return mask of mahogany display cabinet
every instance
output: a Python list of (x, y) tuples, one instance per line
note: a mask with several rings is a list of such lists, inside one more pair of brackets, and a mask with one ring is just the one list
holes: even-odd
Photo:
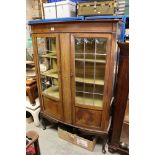
[(120, 35), (120, 20), (91, 20), (89, 21), (77, 21), (45, 22), (31, 23), (31, 29), (35, 62), (39, 95), (41, 106), (41, 110), (40, 114), (41, 118), (56, 122), (60, 122), (82, 130), (92, 134), (97, 134), (103, 136), (107, 135), (111, 123), (110, 110), (111, 100), (113, 93), (113, 89), (117, 56), (117, 41)]

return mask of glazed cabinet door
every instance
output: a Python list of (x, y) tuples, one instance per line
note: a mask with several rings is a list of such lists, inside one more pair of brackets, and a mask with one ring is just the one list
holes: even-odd
[(108, 73), (110, 61), (110, 52), (111, 38), (111, 34), (71, 34), (71, 57), (72, 65), (71, 69), (72, 79), (72, 92), (73, 114), (73, 121), (75, 125), (79, 125), (83, 127), (86, 127), (95, 129), (99, 129), (104, 128), (104, 119), (106, 119), (107, 111), (107, 107), (109, 103), (107, 103), (107, 83), (109, 74)]
[(41, 103), (42, 103), (42, 110), (48, 115), (53, 117), (57, 119), (62, 119), (62, 104), (61, 75), (60, 57), (59, 41), (58, 34), (33, 34), (33, 42), (35, 54), (34, 59), (35, 57), (35, 62), (37, 70), (37, 75), (38, 85)]

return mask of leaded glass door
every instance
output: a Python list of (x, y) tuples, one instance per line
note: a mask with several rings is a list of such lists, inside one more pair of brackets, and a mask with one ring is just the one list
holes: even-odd
[[(54, 101), (61, 101), (61, 84), (60, 73), (61, 75), (60, 66), (60, 55), (59, 46), (58, 35), (53, 35), (37, 34), (35, 38), (35, 45), (37, 56), (36, 55), (37, 59), (36, 59), (38, 66), (38, 74), (40, 86), (40, 90), (42, 95), (51, 99)], [(54, 103), (58, 103), (60, 102), (56, 102)]]
[(74, 65), (73, 65), (72, 69), (73, 75), (74, 75), (72, 85), (73, 83), (73, 93), (75, 105), (76, 106), (100, 109), (102, 109), (104, 104), (105, 90), (105, 86), (106, 86), (105, 82), (107, 78), (108, 74), (107, 73), (107, 66), (109, 59), (109, 53), (110, 49), (109, 47), (111, 39), (111, 35), (107, 34), (74, 34), (72, 37), (73, 42), (72, 49), (71, 53)]

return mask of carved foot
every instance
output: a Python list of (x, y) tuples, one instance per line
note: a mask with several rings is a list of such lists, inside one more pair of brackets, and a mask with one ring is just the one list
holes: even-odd
[(43, 130), (47, 129), (46, 128), (45, 120), (42, 118), (41, 119), (41, 125)]
[(117, 148), (111, 145), (108, 146), (108, 151), (113, 154), (114, 152), (115, 154), (117, 152)]
[(105, 148), (102, 148), (102, 153), (106, 154), (106, 152)]
[(117, 151), (113, 149), (109, 147), (108, 146), (108, 151), (113, 154), (114, 153)]

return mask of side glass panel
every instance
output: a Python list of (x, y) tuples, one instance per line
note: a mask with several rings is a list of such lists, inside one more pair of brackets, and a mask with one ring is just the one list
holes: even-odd
[(105, 70), (107, 55), (106, 50), (107, 42), (107, 38), (75, 38), (75, 100), (76, 104), (86, 105), (99, 107), (103, 107), (104, 87)]
[(37, 45), (39, 65), (41, 77), (40, 82), (41, 80), (42, 94), (46, 96), (51, 97), (58, 100), (60, 98), (59, 89), (59, 81), (58, 71), (57, 58), (58, 54), (56, 50), (56, 38), (48, 37), (37, 37)]

